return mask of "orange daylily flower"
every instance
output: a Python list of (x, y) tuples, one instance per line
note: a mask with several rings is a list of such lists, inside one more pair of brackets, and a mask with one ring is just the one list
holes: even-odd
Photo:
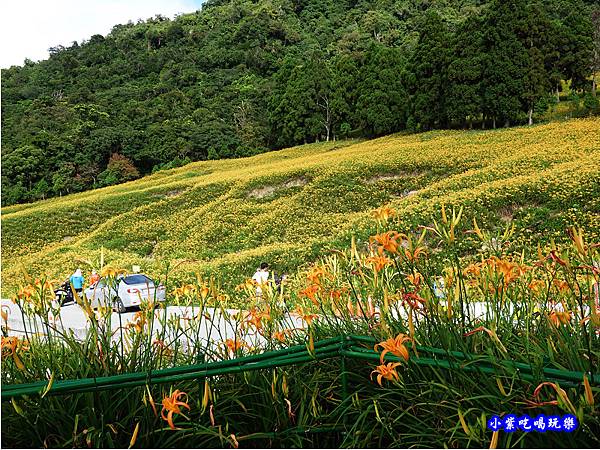
[(418, 247), (411, 251), (410, 249), (405, 248), (404, 251), (404, 255), (408, 261), (416, 261), (418, 260), (420, 256), (425, 255), (427, 254), (427, 250), (423, 247)]
[(22, 288), (18, 291), (17, 296), (20, 299), (30, 299), (35, 292), (35, 288), (31, 285), (28, 285), (28, 286)]
[(318, 285), (314, 284), (309, 286), (303, 290), (299, 292), (299, 296), (308, 298), (312, 301), (315, 306), (318, 306), (318, 301), (317, 303), (316, 295), (319, 291), (320, 287)]
[(412, 309), (417, 310), (421, 310), (426, 303), (426, 300), (418, 295), (418, 294), (411, 292), (403, 295), (402, 298), (403, 302), (408, 304)]
[(2, 359), (10, 355), (16, 351), (19, 341), (18, 337), (9, 337), (1, 336), (1, 341)]
[(340, 300), (342, 295), (344, 292), (344, 290), (334, 289), (333, 289), (329, 291), (329, 298), (333, 300)]
[(133, 317), (133, 321), (128, 324), (127, 323), (127, 328), (134, 328), (136, 332), (140, 333), (143, 332), (145, 326), (147, 322), (147, 318), (145, 314), (141, 311), (137, 311)]
[(248, 344), (244, 341), (239, 339), (233, 340), (235, 339), (227, 339), (224, 343), (226, 347), (229, 351), (232, 355), (233, 354), (242, 348), (249, 348)]
[(555, 287), (556, 285), (556, 287), (560, 293), (567, 293), (570, 291), (570, 287), (568, 283), (566, 281), (562, 280), (554, 279), (552, 282)]
[(485, 261), (486, 265), (495, 271), (498, 275), (502, 277), (504, 285), (506, 286), (524, 273), (525, 273), (525, 268), (520, 267), (519, 265), (511, 261), (503, 259), (498, 258), (494, 256)]
[(393, 209), (387, 206), (383, 206), (373, 211), (372, 214), (375, 218), (377, 220), (387, 222), (388, 220), (396, 215), (396, 211)]
[(569, 323), (571, 319), (571, 313), (567, 311), (555, 311), (551, 313), (550, 313), (548, 317), (551, 323), (556, 326), (563, 325), (565, 325)]
[(481, 272), (484, 266), (483, 262), (479, 263), (475, 263), (469, 264), (464, 270), (463, 268), (463, 273), (465, 276), (478, 277), (481, 275)]
[(246, 281), (236, 286), (235, 290), (237, 291), (241, 291), (245, 290), (254, 291), (255, 285), (256, 287), (256, 283), (254, 280), (250, 279), (246, 279)]
[(127, 274), (127, 271), (123, 269), (119, 269), (113, 268), (109, 266), (106, 266), (101, 272), (101, 276), (102, 278), (109, 277), (115, 277), (118, 275), (123, 275)]
[(153, 342), (153, 345), (157, 346), (160, 350), (165, 356), (170, 356), (174, 353), (164, 341), (159, 339), (155, 339)]
[(205, 300), (209, 293), (209, 289), (208, 286), (204, 285), (201, 288), (200, 293), (203, 300)]
[(54, 285), (57, 281), (47, 279), (43, 281), (39, 280), (41, 279), (36, 279), (35, 282), (35, 286), (39, 288), (43, 288), (45, 290), (54, 291)]
[[(528, 408), (538, 407), (548, 405), (558, 405), (558, 397), (562, 400), (563, 404), (569, 408), (574, 415), (575, 413), (575, 409), (566, 392), (555, 383), (551, 382), (543, 382), (535, 388), (533, 395), (534, 401), (526, 400), (524, 401), (529, 405)], [(540, 402), (538, 398), (542, 389), (545, 386), (549, 386), (553, 388), (557, 395), (557, 399), (543, 402)]]
[(249, 325), (253, 325), (257, 331), (263, 330), (262, 329), (262, 315), (252, 314), (245, 322)]
[(563, 266), (567, 266), (567, 261), (564, 260), (558, 255), (556, 250), (551, 250), (548, 257), (550, 259), (554, 262), (556, 262), (561, 265)]
[(406, 279), (417, 288), (419, 288), (419, 287), (423, 281), (423, 276), (418, 272), (414, 274), (410, 274), (406, 276)]
[(580, 322), (581, 326), (590, 321), (593, 326), (598, 327), (600, 326), (600, 314), (598, 313), (594, 313), (592, 314), (587, 316), (583, 318)]
[(14, 361), (16, 366), (21, 370), (26, 369), (21, 359), (18, 354), (19, 350), (28, 350), (27, 342), (16, 337), (9, 337), (1, 336), (1, 358), (4, 359), (8, 357), (12, 357)]
[(379, 247), (381, 255), (384, 249), (385, 250), (391, 253), (397, 254), (400, 244), (397, 240), (402, 236), (398, 232), (394, 231), (389, 231), (384, 233), (383, 233), (370, 237), (370, 242), (376, 242), (381, 247)]
[(534, 279), (528, 284), (528, 288), (533, 292), (537, 294), (538, 293), (539, 293), (545, 288), (546, 284), (543, 280)]
[(193, 284), (187, 284), (182, 286), (175, 289), (174, 293), (177, 297), (191, 294), (195, 292), (196, 288)]
[(318, 266), (314, 266), (311, 270), (306, 276), (307, 280), (311, 282), (311, 284), (320, 285), (325, 277), (331, 278), (331, 274), (326, 271), (324, 267)]
[(280, 342), (284, 343), (286, 339), (285, 334), (285, 333), (281, 331), (278, 331), (273, 333), (273, 338), (277, 339)]
[(365, 260), (366, 264), (367, 264), (372, 266), (374, 271), (377, 272), (381, 271), (384, 267), (389, 265), (392, 264), (392, 260), (384, 256), (373, 256), (368, 258)]
[(408, 361), (409, 357), (408, 350), (404, 344), (405, 342), (413, 340), (409, 337), (401, 333), (394, 338), (390, 338), (375, 345), (374, 349), (376, 352), (378, 347), (382, 347), (383, 351), (380, 356), (380, 361), (383, 365), (385, 354), (389, 352)]
[(395, 369), (398, 366), (402, 364), (398, 363), (388, 363), (377, 366), (377, 368), (371, 372), (371, 378), (374, 373), (377, 373), (377, 383), (382, 387), (382, 379), (384, 378), (389, 381), (391, 381), (394, 379), (399, 380), (399, 376)]
[(302, 307), (298, 306), (296, 310), (296, 312), (302, 319), (304, 321), (309, 325), (311, 325), (312, 321), (319, 316), (316, 314), (311, 314), (307, 312), (305, 313)]
[(269, 312), (259, 312), (256, 308), (253, 308), (248, 312), (248, 316), (246, 317), (245, 324), (254, 326), (257, 331), (261, 333), (263, 329), (263, 322), (262, 324), (263, 319), (269, 321), (271, 317)]
[(465, 276), (478, 277), (480, 276), (482, 267), (482, 263), (473, 263), (468, 265), (464, 270), (463, 268), (463, 273)]
[[(172, 430), (176, 429), (173, 422), (173, 414), (183, 414), (181, 407), (187, 408), (189, 410), (191, 409), (187, 402), (187, 393), (181, 391), (177, 389), (171, 395), (164, 398), (162, 403), (163, 407), (161, 411), (161, 416), (164, 420), (168, 422), (169, 426)], [(179, 400), (184, 397), (186, 401)], [(165, 417), (165, 412), (168, 412), (166, 416)]]
[(497, 259), (495, 262), (495, 266), (498, 272), (503, 276), (505, 284), (507, 284), (515, 278), (514, 270), (516, 265), (510, 261)]

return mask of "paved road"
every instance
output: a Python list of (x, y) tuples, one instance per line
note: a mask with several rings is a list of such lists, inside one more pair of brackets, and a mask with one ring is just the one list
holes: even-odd
[[(240, 311), (231, 309), (225, 310), (206, 309), (200, 317), (200, 327), (194, 329), (193, 337), (188, 336), (180, 330), (189, 329), (191, 319), (200, 315), (200, 307), (169, 306), (165, 309), (156, 309), (153, 327), (155, 337), (163, 330), (161, 323), (166, 320), (172, 325), (166, 328), (171, 331), (177, 327), (172, 326), (178, 321), (181, 327), (176, 335), (170, 332), (170, 336), (161, 335), (169, 338), (169, 342), (179, 341), (186, 347), (194, 340), (198, 339), (202, 341), (202, 345), (216, 345), (228, 339), (243, 338), (250, 346), (257, 346), (264, 342), (264, 338), (252, 328), (248, 327), (241, 331), (242, 322), (249, 317), (247, 312), (242, 311), (240, 319)], [(77, 339), (84, 340), (89, 330), (90, 321), (79, 305), (71, 304), (61, 307), (60, 316), (55, 318), (54, 323), (58, 332), (65, 333), (72, 333)], [(1, 305), (2, 311), (8, 313), (9, 335), (24, 336), (26, 327), (28, 333), (36, 333), (45, 334), (46, 330), (41, 318), (23, 318), (18, 307), (11, 300), (1, 299)], [(126, 330), (129, 324), (135, 321), (135, 311), (130, 311), (119, 315), (114, 311), (110, 317), (110, 322), (114, 340), (119, 340), (122, 335), (118, 329)], [(481, 302), (474, 302), (469, 305), (471, 319), (479, 318), (483, 319), (492, 317), (495, 312), (492, 304)], [(280, 330), (302, 328), (306, 326), (300, 317), (294, 313), (288, 313), (279, 325)], [(407, 319), (407, 312), (402, 309), (391, 314), (396, 317), (400, 315)], [(514, 318), (512, 305), (509, 305), (509, 310), (503, 312), (507, 317)], [(562, 310), (559, 304), (555, 310)], [(458, 304), (453, 307), (458, 312)]]
[[(240, 328), (239, 310), (230, 309), (223, 311), (210, 308), (203, 311), (207, 316), (201, 316), (201, 333), (200, 338), (218, 341), (235, 337), (235, 330)], [(71, 304), (61, 307), (60, 316), (55, 318), (54, 322), (59, 330), (71, 330), (78, 338), (83, 339), (89, 328), (89, 320), (79, 305)], [(2, 310), (8, 313), (8, 323), (10, 335), (23, 335), (26, 324), (28, 333), (37, 330), (42, 333), (45, 329), (42, 320), (38, 317), (34, 320), (28, 317), (24, 320), (18, 307), (12, 301), (3, 299), (1, 303)], [(165, 318), (169, 321), (179, 321), (184, 329), (189, 320), (199, 315), (200, 307), (169, 306), (164, 310), (156, 309), (155, 314), (154, 330), (161, 330), (161, 324), (157, 317)], [(112, 331), (116, 331), (121, 327), (125, 327), (135, 320), (135, 310), (120, 314), (113, 312), (110, 319)], [(490, 304), (475, 302), (469, 305), (471, 318), (479, 317), (483, 318), (489, 313)], [(283, 328), (303, 328), (303, 323), (296, 313), (291, 313), (284, 318), (284, 322), (279, 325)], [(399, 314), (407, 318), (406, 311), (401, 310)], [(242, 311), (242, 318), (247, 317), (247, 313)], [(508, 314), (512, 315), (512, 308)]]
[[(199, 332), (195, 337), (205, 342), (219, 343), (236, 337), (236, 331), (239, 338), (241, 322), (247, 317), (247, 312), (242, 312), (240, 321), (239, 310), (228, 309), (224, 311), (208, 308), (201, 312)], [(59, 316), (50, 321), (60, 333), (71, 333), (77, 338), (83, 340), (89, 331), (90, 322), (82, 308), (76, 304), (70, 304), (62, 307)], [(9, 335), (23, 336), (26, 330), (32, 334), (37, 332), (44, 334), (46, 329), (41, 318), (36, 316), (35, 318), (23, 317), (18, 306), (11, 301), (2, 299), (1, 303), (2, 311), (8, 313)], [(174, 323), (178, 321), (183, 329), (188, 328), (190, 319), (198, 316), (201, 311), (199, 307), (168, 306), (166, 310), (156, 309), (153, 328), (155, 336), (160, 334), (165, 317), (168, 323)], [(113, 333), (113, 339), (120, 339), (119, 328), (127, 329), (128, 325), (134, 323), (136, 311), (129, 311), (122, 314), (113, 312), (109, 319)], [(296, 314), (292, 313), (286, 316), (281, 324), (281, 328), (301, 328), (303, 324), (301, 319)], [(250, 345), (257, 345), (264, 341), (263, 337), (247, 327), (243, 334), (243, 339)], [(169, 330), (175, 328), (171, 326)]]

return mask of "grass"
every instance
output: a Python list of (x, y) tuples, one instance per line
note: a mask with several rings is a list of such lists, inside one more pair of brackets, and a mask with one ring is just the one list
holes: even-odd
[(348, 245), (353, 234), (361, 241), (372, 232), (369, 211), (385, 203), (399, 210), (403, 227), (424, 223), (441, 204), (463, 205), (466, 213), (480, 216), (483, 226), (501, 227), (502, 221), (513, 221), (520, 232), (513, 238), (523, 246), (536, 242), (565, 241), (564, 229), (571, 224), (585, 226), (592, 240), (600, 237), (600, 118), (589, 118), (537, 126), (489, 131), (438, 131), (407, 136), (391, 136), (364, 142), (351, 141), (308, 145), (237, 160), (199, 162), (158, 173), (129, 183), (25, 205), (2, 208), (2, 295), (7, 296), (15, 293), (25, 272), (63, 279), (79, 265), (85, 270), (99, 267), (102, 248), (106, 262), (118, 267), (142, 266), (142, 270), (156, 276), (162, 272), (166, 261), (181, 263), (172, 276), (183, 282), (197, 272), (222, 276), (225, 284), (231, 288), (250, 276), (261, 261), (269, 261), (278, 271), (292, 271), (308, 261), (313, 261), (330, 248)]

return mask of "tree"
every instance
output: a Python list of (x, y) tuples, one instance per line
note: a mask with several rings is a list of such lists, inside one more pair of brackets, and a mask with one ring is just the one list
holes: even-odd
[(452, 57), (448, 69), (448, 85), (446, 91), (446, 112), (450, 121), (464, 124), (468, 121), (468, 127), (472, 128), (473, 120), (480, 116), (482, 111), (482, 75), (485, 56), (482, 30), (482, 20), (476, 16), (471, 16), (459, 27), (452, 42)]
[(411, 110), (412, 117), (420, 129), (426, 130), (436, 127), (444, 127), (447, 123), (446, 99), (447, 69), (450, 58), (450, 45), (451, 37), (447, 25), (435, 11), (428, 11), (419, 25), (419, 39), (416, 47), (408, 63), (408, 84), (410, 96)]
[(549, 82), (554, 90), (556, 97), (556, 103), (560, 102), (560, 93), (562, 89), (562, 81), (565, 77), (563, 70), (561, 58), (561, 46), (563, 45), (565, 37), (565, 32), (563, 23), (558, 20), (553, 20), (550, 22), (551, 30), (548, 36), (548, 47), (545, 54), (546, 71), (548, 75)]
[[(245, 156), (272, 149), (341, 136), (367, 137), (405, 129), (429, 129), (456, 126), (469, 127), (483, 116), (490, 122), (520, 122), (528, 114), (532, 121), (545, 103), (547, 91), (559, 92), (563, 80), (567, 80), (590, 111), (597, 111), (586, 92), (596, 90), (598, 61), (599, 43), (597, 0), (389, 0), (367, 1), (271, 0), (210, 0), (197, 13), (181, 15), (172, 20), (160, 16), (113, 27), (107, 36), (95, 35), (83, 42), (53, 47), (49, 59), (1, 70), (1, 103), (3, 179), (3, 202), (28, 201), (43, 195), (45, 179), (51, 188), (48, 196), (94, 188), (113, 153), (127, 157), (142, 176), (177, 160), (205, 160), (212, 147), (211, 157), (224, 158)], [(44, 154), (29, 172), (22, 172), (17, 158), (28, 156), (19, 150), (31, 146)], [(117, 183), (121, 178), (108, 170), (103, 177)], [(541, 14), (537, 18), (525, 13), (536, 8)]]
[(36, 200), (45, 199), (48, 194), (49, 194), (50, 190), (50, 186), (46, 179), (44, 178), (35, 184), (31, 192), (31, 199)]
[(99, 175), (99, 180), (102, 185), (107, 186), (132, 180), (139, 177), (139, 172), (128, 158), (120, 154), (116, 153), (110, 157), (106, 170)]
[(581, 89), (589, 89), (589, 83), (588, 78), (591, 73), (590, 66), (590, 60), (593, 54), (593, 33), (591, 19), (585, 10), (573, 8), (568, 16), (563, 20), (564, 28), (563, 48), (561, 50), (561, 61), (562, 71), (566, 80), (571, 80), (571, 88), (576, 90)]
[(62, 194), (66, 194), (70, 193), (73, 189), (74, 185), (74, 178), (75, 169), (73, 164), (67, 163), (62, 165), (52, 174), (52, 189), (56, 195), (62, 196)]
[(270, 121), (273, 128), (278, 136), (277, 145), (283, 146), (315, 141), (324, 134), (326, 137), (332, 126), (331, 96), (332, 92), (331, 86), (332, 78), (331, 67), (317, 51), (311, 51), (301, 58), (289, 57), (275, 76), (275, 81), (282, 88), (275, 92), (271, 102), (272, 106)]
[(594, 97), (596, 96), (597, 84), (597, 76), (600, 71), (600, 8), (593, 10), (591, 17), (592, 18), (593, 32), (593, 47), (591, 60), (590, 69), (592, 73), (592, 93)]
[(509, 125), (511, 120), (515, 120), (521, 108), (521, 100), (525, 90), (524, 83), (524, 75), (529, 65), (529, 54), (517, 35), (518, 23), (518, 17), (517, 13), (525, 8), (524, 0), (494, 0), (491, 5), (484, 19), (483, 29), (485, 56), (482, 77), (482, 96), (484, 117), (492, 118), (492, 125), (495, 129), (498, 120), (504, 121), (505, 125)]
[(2, 206), (5, 206), (26, 201), (28, 200), (28, 192), (26, 188), (20, 183), (12, 184), (8, 184), (3, 181), (2, 194)]
[(408, 96), (402, 80), (406, 64), (400, 50), (389, 48), (379, 45), (373, 45), (366, 53), (365, 60), (359, 72), (357, 108), (356, 117), (360, 127), (364, 133), (370, 136), (386, 134), (402, 130), (406, 125), (408, 107)]
[(546, 69), (547, 65), (544, 57), (551, 51), (551, 44), (550, 34), (553, 30), (545, 11), (539, 4), (530, 4), (521, 12), (517, 26), (517, 34), (527, 52), (525, 71), (523, 75), (523, 91), (520, 96), (523, 108), (527, 113), (529, 126), (533, 124), (533, 115), (535, 104), (539, 105), (540, 99), (546, 96), (552, 87), (551, 78)]
[(361, 111), (356, 107), (360, 93), (360, 88), (358, 85), (360, 66), (357, 58), (347, 54), (339, 54), (331, 62), (331, 69), (332, 73), (331, 84), (331, 108), (333, 127), (333, 135), (347, 136), (353, 128), (358, 128), (359, 124)]
[(264, 82), (260, 77), (253, 75), (245, 75), (234, 80), (231, 86), (231, 94), (237, 101), (232, 98), (232, 105), (235, 105), (233, 111), (233, 116), (236, 133), (242, 146), (247, 149), (264, 149), (267, 140), (268, 126), (266, 122), (260, 113), (265, 107), (265, 99), (266, 95)]
[(15, 149), (5, 149), (2, 154), (2, 175), (12, 183), (19, 184), (30, 191), (34, 183), (42, 177), (45, 172), (46, 164), (46, 158), (44, 152), (36, 146), (30, 145), (25, 145)]

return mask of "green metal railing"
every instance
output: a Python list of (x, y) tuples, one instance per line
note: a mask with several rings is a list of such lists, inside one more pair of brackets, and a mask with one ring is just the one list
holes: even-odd
[[(153, 384), (181, 382), (187, 380), (300, 364), (332, 358), (341, 358), (342, 388), (346, 398), (348, 393), (348, 382), (346, 374), (347, 359), (355, 359), (378, 362), (381, 355), (372, 349), (377, 340), (367, 336), (347, 335), (314, 342), (314, 350), (302, 344), (283, 349), (227, 360), (148, 371), (82, 379), (56, 380), (50, 385), (50, 381), (40, 381), (31, 383), (2, 385), (1, 400), (7, 400), (19, 397), (41, 395), (64, 395), (85, 392), (120, 389)], [(482, 374), (517, 377), (525, 381), (557, 381), (563, 386), (576, 386), (583, 382), (584, 372), (570, 371), (548, 368), (536, 369), (527, 364), (508, 360), (494, 361), (482, 356), (430, 347), (416, 346), (418, 356), (414, 354), (408, 363), (428, 367), (473, 372)], [(588, 374), (590, 384), (600, 385), (600, 374)], [(388, 354), (385, 360), (392, 361), (403, 361), (402, 359)]]

